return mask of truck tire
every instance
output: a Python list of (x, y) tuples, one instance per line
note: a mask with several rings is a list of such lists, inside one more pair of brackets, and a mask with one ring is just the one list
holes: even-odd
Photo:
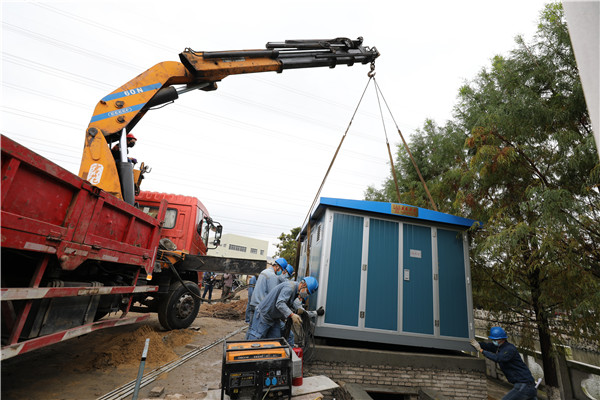
[(159, 321), (162, 327), (168, 330), (188, 328), (197, 316), (200, 306), (200, 291), (197, 284), (190, 281), (184, 281), (185, 286), (180, 282), (175, 282), (170, 285), (169, 292), (160, 299), (158, 310)]

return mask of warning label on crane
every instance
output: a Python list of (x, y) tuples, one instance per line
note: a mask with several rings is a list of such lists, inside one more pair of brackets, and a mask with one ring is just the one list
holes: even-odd
[(403, 215), (414, 217), (418, 217), (418, 207), (413, 207), (401, 204), (391, 204), (391, 212), (392, 214)]
[(94, 185), (98, 185), (100, 183), (103, 171), (104, 168), (102, 164), (96, 163), (95, 163), (90, 166), (90, 168), (87, 179), (90, 183)]

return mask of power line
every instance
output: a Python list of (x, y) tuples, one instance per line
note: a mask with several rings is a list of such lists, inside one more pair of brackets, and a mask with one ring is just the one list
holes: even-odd
[(61, 97), (60, 97), (43, 92), (32, 89), (21, 85), (16, 85), (3, 81), (1, 85), (21, 92), (26, 92), (39, 97), (42, 97), (57, 101), (80, 108), (84, 109), (89, 110), (89, 106), (86, 105), (80, 102), (75, 101)]
[[(55, 142), (50, 142), (47, 140), (42, 139), (33, 137), (12, 131), (5, 131), (5, 129), (2, 133), (3, 135), (12, 137), (16, 136), (32, 142), (36, 142), (36, 143), (44, 146), (45, 147), (55, 148), (60, 150), (64, 150), (66, 149), (70, 150), (74, 152), (81, 151), (81, 147), (70, 146), (63, 143), (59, 145)], [(78, 157), (73, 156), (71, 153), (67, 154), (63, 153), (59, 153), (63, 156), (72, 158), (77, 159)]]
[(131, 69), (135, 71), (138, 67), (136, 65), (128, 63), (112, 57), (105, 56), (99, 53), (90, 51), (84, 48), (56, 39), (54, 39), (46, 35), (42, 35), (18, 26), (2, 21), (3, 24), (6, 29), (48, 44), (65, 49), (74, 53), (83, 55), (103, 61), (109, 62), (117, 65)]
[(94, 20), (83, 17), (57, 8), (43, 3), (29, 3), (38, 7), (43, 8), (54, 13), (59, 14), (71, 19), (78, 21), (87, 25), (96, 27), (102, 30), (114, 33), (121, 37), (127, 37), (135, 41), (143, 43), (153, 47), (168, 51), (174, 51), (172, 47), (160, 44), (155, 41), (147, 39), (141, 36), (138, 36), (125, 31), (110, 27), (104, 23), (99, 23)]
[(66, 71), (65, 70), (49, 66), (45, 64), (41, 64), (25, 58), (8, 53), (3, 51), (3, 60), (38, 71), (62, 78), (70, 81), (105, 90), (111, 86), (100, 81), (81, 75)]
[(4, 109), (4, 112), (20, 116), (31, 119), (50, 123), (77, 130), (81, 130), (81, 126), (77, 124), (62, 120), (31, 112), (12, 107), (1, 105), (0, 108)]

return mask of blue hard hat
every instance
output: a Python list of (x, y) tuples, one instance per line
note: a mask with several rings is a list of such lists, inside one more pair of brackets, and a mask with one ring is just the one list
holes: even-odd
[(285, 269), (286, 268), (288, 264), (285, 258), (278, 258), (278, 259), (274, 261), (283, 269)]
[(507, 338), (507, 334), (504, 329), (498, 326), (496, 326), (491, 328), (489, 337), (488, 338), (492, 340), (502, 339), (506, 339)]
[(318, 283), (316, 279), (313, 277), (309, 276), (304, 278), (303, 279), (303, 280), (306, 284), (309, 294), (313, 294), (316, 291), (318, 287)]
[(292, 265), (291, 264), (287, 264), (286, 270), (288, 274), (290, 277), (293, 276), (295, 270), (294, 269)]

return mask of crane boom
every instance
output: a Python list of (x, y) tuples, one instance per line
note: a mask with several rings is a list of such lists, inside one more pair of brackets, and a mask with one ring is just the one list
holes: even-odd
[[(230, 75), (275, 71), (280, 72), (286, 69), (321, 67), (374, 63), (379, 54), (376, 48), (363, 46), (361, 37), (356, 40), (341, 38), (326, 40), (288, 40), (284, 42), (268, 42), (265, 49), (205, 52), (197, 52), (187, 47), (180, 55), (180, 62), (167, 61), (157, 64), (101, 99), (97, 105), (87, 129), (79, 176), (89, 181), (94, 185), (128, 202), (133, 203), (133, 165), (124, 158), (120, 161), (114, 159), (110, 149), (110, 143), (120, 139), (121, 149), (126, 149), (125, 133), (129, 133), (150, 108), (177, 99), (180, 93), (197, 89), (208, 91), (217, 89), (217, 82)], [(186, 85), (177, 90), (174, 85)]]

